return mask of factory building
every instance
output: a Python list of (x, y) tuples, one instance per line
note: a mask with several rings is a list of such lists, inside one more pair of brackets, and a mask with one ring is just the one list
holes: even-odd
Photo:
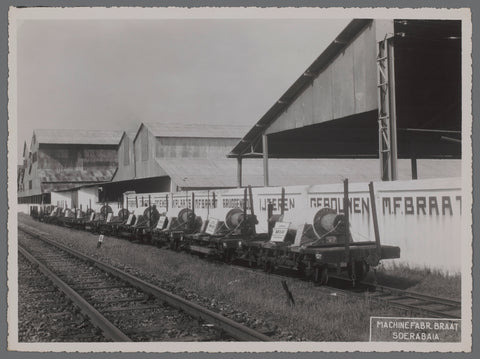
[(212, 159), (225, 158), (230, 149), (239, 141), (248, 128), (244, 126), (226, 125), (180, 124), (150, 123), (143, 123), (138, 130), (134, 140), (134, 147), (135, 169), (134, 178), (144, 178), (167, 174), (162, 167), (162, 161), (165, 159), (181, 160), (186, 158), (191, 159)]
[(19, 171), (18, 184), (18, 203), (50, 203), (52, 192), (80, 186), (81, 185), (102, 182), (111, 180), (117, 166), (117, 149), (122, 133), (121, 131), (73, 130), (52, 130), (43, 129), (34, 130), (29, 150), (24, 149), (24, 163)]
[[(396, 180), (404, 176), (405, 160), (410, 165), (407, 169), (412, 179), (423, 178), (460, 176), (461, 142), (461, 21), (433, 20), (381, 20), (353, 19), (340, 34), (301, 75), (246, 134), (230, 153), (229, 157), (237, 159), (238, 167), (237, 174), (238, 184), (242, 184), (242, 171), (249, 158), (263, 158), (263, 185), (271, 186), (271, 158), (337, 158), (337, 174), (341, 174), (346, 159), (377, 159), (377, 168), (373, 173), (368, 165), (359, 171), (370, 172), (371, 179)], [(451, 160), (447, 162), (431, 160)]]
[[(118, 166), (111, 183), (102, 183), (98, 201), (117, 201), (122, 197), (124, 192), (131, 191), (138, 193), (175, 191), (185, 188), (215, 188), (219, 183), (221, 187), (235, 187), (234, 182), (225, 186), (214, 179), (219, 173), (210, 171), (212, 164), (218, 161), (225, 160), (227, 154), (243, 135), (249, 127), (230, 125), (159, 123), (142, 123), (136, 132), (125, 132), (121, 138), (118, 154)], [(199, 173), (197, 179), (193, 178), (186, 182), (188, 176), (181, 170), (190, 166), (186, 164), (196, 163), (195, 168), (201, 167), (206, 169)], [(202, 178), (202, 173), (209, 171), (208, 179)]]

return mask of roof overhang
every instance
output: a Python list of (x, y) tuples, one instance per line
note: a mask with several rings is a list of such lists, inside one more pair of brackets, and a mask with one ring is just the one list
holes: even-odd
[(267, 127), (286, 109), (287, 109), (298, 96), (310, 83), (313, 77), (317, 76), (355, 37), (362, 29), (370, 24), (374, 20), (370, 19), (353, 19), (346, 27), (322, 53), (302, 74), (275, 103), (271, 107), (247, 133), (231, 151), (228, 157), (243, 157), (243, 153), (247, 152), (252, 143), (256, 141), (262, 134)]
[[(398, 158), (422, 158), (426, 159), (441, 158), (461, 158), (461, 21), (443, 20), (392, 20), (394, 31), (395, 88), (397, 117), (396, 121)], [(245, 158), (262, 156), (262, 135), (268, 133), (268, 157), (285, 158), (379, 158), (378, 109), (373, 110), (327, 121), (281, 131), (271, 131), (272, 126), (282, 113), (286, 112), (311, 83), (312, 79), (327, 68), (334, 60), (372, 20), (352, 20), (341, 33), (315, 61), (260, 119), (231, 151), (227, 157)], [(371, 81), (376, 81), (376, 77), (372, 77)]]

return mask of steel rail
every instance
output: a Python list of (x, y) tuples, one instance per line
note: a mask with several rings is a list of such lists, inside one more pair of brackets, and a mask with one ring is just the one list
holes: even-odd
[[(409, 299), (418, 300), (425, 300), (424, 304), (428, 303), (449, 306), (453, 308), (450, 310), (442, 311), (434, 310), (426, 308), (422, 308), (422, 303), (412, 304), (397, 303), (394, 299), (383, 298), (379, 296), (369, 295), (369, 298), (373, 300), (385, 302), (393, 307), (404, 310), (409, 310), (429, 314), (439, 318), (443, 318), (460, 319), (458, 315), (449, 314), (448, 311), (461, 310), (461, 302), (445, 298), (437, 297), (415, 292), (412, 292), (403, 290), (365, 282), (360, 282), (358, 283), (375, 290), (380, 289), (375, 293), (381, 293), (402, 296), (405, 298), (397, 298), (397, 300)], [(366, 292), (364, 291), (358, 292), (352, 290), (360, 288), (353, 287), (350, 289), (344, 289), (336, 287), (332, 285), (323, 285), (316, 288), (335, 292), (347, 296), (347, 295), (365, 298), (365, 293), (372, 294), (376, 292)], [(237, 269), (249, 272), (261, 273), (270, 276), (276, 277), (280, 279), (285, 278), (285, 275), (270, 273), (266, 274), (264, 270), (245, 267), (238, 267)], [(345, 282), (352, 283), (352, 281), (344, 277), (336, 275), (328, 275), (332, 279), (339, 280)], [(290, 275), (289, 278), (299, 280), (299, 278)]]
[[(380, 289), (382, 291), (393, 293), (397, 293), (401, 295), (405, 295), (410, 297), (416, 299), (428, 300), (436, 303), (459, 308), (461, 306), (461, 302), (459, 301), (441, 297), (437, 297), (421, 293), (411, 291), (407, 291), (395, 288), (385, 286), (381, 285), (375, 285), (374, 286), (376, 290)], [(365, 282), (361, 282), (361, 284), (366, 285), (373, 285)]]
[[(374, 300), (381, 301), (388, 303), (390, 306), (406, 310), (411, 310), (432, 315), (439, 318), (445, 318), (460, 319), (460, 316), (448, 313), (449, 311), (461, 310), (461, 302), (444, 298), (393, 288), (366, 282), (360, 282), (358, 283), (364, 286), (372, 289), (376, 292), (369, 292), (369, 298)], [(426, 305), (442, 305), (450, 307), (452, 309), (441, 310), (437, 310), (425, 308)], [(424, 302), (410, 304), (397, 302), (400, 301), (410, 299), (422, 301)], [(331, 278), (351, 283), (350, 279), (334, 275)], [(345, 290), (341, 289), (343, 292), (355, 295), (359, 294), (364, 295), (365, 292), (358, 293), (347, 289)], [(372, 295), (375, 293), (380, 294), (384, 293), (386, 297)], [(394, 299), (387, 297), (389, 296), (393, 297), (398, 296)]]
[(215, 325), (223, 330), (237, 340), (246, 341), (273, 341), (273, 339), (265, 335), (232, 320), (192, 302), (184, 299), (176, 295), (125, 272), (110, 265), (102, 262), (75, 250), (65, 246), (48, 238), (44, 235), (36, 233), (19, 224), (18, 229), (30, 235), (54, 246), (74, 256), (92, 264), (143, 291), (150, 294), (174, 307), (183, 311), (194, 317), (203, 319), (207, 322)]
[[(461, 319), (459, 315), (451, 314), (448, 312), (457, 311), (461, 311), (461, 302), (439, 297), (432, 296), (419, 293), (396, 289), (379, 285), (375, 285), (367, 283), (361, 283), (373, 287), (376, 291), (376, 293), (384, 293), (391, 296), (396, 296), (399, 298), (393, 299), (383, 298), (378, 296), (374, 296), (371, 298), (386, 301), (391, 305), (399, 308), (420, 311), (441, 318)], [(448, 307), (444, 310), (437, 310), (426, 308), (429, 305), (442, 305)], [(408, 300), (414, 300), (423, 301), (423, 302), (408, 304), (404, 303), (400, 303), (397, 301)]]
[(25, 248), (22, 245), (18, 244), (18, 251), (28, 260), (33, 264), (37, 266), (39, 270), (51, 280), (57, 288), (61, 290), (67, 297), (71, 299), (74, 304), (81, 309), (82, 312), (86, 314), (94, 325), (101, 329), (105, 336), (107, 338), (117, 342), (131, 342), (132, 340), (115, 326), (73, 289), (48, 268), (47, 269), (46, 265), (36, 258)]

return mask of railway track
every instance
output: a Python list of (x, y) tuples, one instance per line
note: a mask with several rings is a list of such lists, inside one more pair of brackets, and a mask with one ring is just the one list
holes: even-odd
[[(355, 296), (363, 298), (367, 298), (379, 302), (384, 302), (390, 306), (404, 311), (408, 313), (415, 313), (432, 317), (441, 318), (450, 318), (455, 319), (461, 317), (461, 303), (458, 301), (442, 298), (427, 295), (379, 285), (374, 285), (370, 283), (360, 283), (354, 288), (352, 282), (345, 277), (335, 276), (330, 276), (330, 280), (329, 285), (316, 287), (320, 290), (337, 295), (350, 296)], [(263, 270), (241, 266), (237, 266), (238, 269), (243, 270), (259, 272), (263, 272)], [(265, 273), (265, 275), (274, 276), (280, 279), (285, 279), (285, 273), (281, 274), (269, 274)], [(286, 274), (289, 277), (296, 280), (301, 280), (294, 275)], [(42, 233), (45, 237), (48, 234)]]
[(427, 314), (433, 317), (459, 319), (461, 318), (461, 302), (449, 299), (427, 295), (415, 292), (402, 290), (385, 286), (361, 282), (361, 285), (366, 287), (369, 292), (369, 297), (373, 299), (387, 301), (392, 306), (402, 309), (415, 311)]
[[(115, 341), (150, 341), (213, 340), (272, 341), (270, 337), (242, 325), (230, 319), (144, 281), (129, 274), (49, 239), (45, 233), (40, 233), (31, 228), (20, 226), (18, 230), (28, 235), (19, 245), (19, 252), (36, 266), (90, 318), (91, 322), (101, 330), (106, 338)], [(199, 319), (192, 322), (192, 317)]]
[[(318, 286), (317, 289), (347, 296), (356, 296), (386, 303), (390, 306), (407, 311), (430, 316), (436, 318), (442, 318), (461, 319), (461, 302), (445, 298), (437, 297), (415, 292), (365, 282), (361, 282), (355, 287), (351, 280), (342, 276), (330, 275), (329, 284), (327, 285)], [(271, 276), (277, 277), (282, 280), (287, 276), (291, 279), (298, 280), (304, 280), (291, 272), (287, 274), (266, 273), (261, 269), (239, 266), (239, 270), (252, 271)]]
[(420, 293), (394, 288), (366, 282), (360, 282), (355, 287), (350, 279), (344, 277), (334, 275), (330, 277), (329, 284), (325, 287), (348, 295), (352, 295), (386, 303), (390, 306), (407, 311), (430, 316), (436, 318), (442, 318), (461, 319), (461, 302), (449, 299), (427, 295)]
[(60, 342), (98, 342), (106, 340), (98, 330), (69, 300), (37, 267), (27, 260), (24, 256), (20, 255), (18, 259), (18, 291), (19, 323), (18, 338), (19, 342), (34, 342), (54, 340)]

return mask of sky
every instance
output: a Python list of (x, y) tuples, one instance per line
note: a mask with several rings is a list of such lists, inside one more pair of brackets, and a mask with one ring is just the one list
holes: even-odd
[(24, 20), (17, 29), (17, 89), (18, 153), (21, 160), (24, 141), (30, 144), (33, 129), (42, 128), (136, 130), (141, 122), (228, 124), (252, 126), (273, 104), (334, 39), (347, 24), (349, 20), (303, 19), (178, 19), (134, 20), (103, 19), (99, 20)]

